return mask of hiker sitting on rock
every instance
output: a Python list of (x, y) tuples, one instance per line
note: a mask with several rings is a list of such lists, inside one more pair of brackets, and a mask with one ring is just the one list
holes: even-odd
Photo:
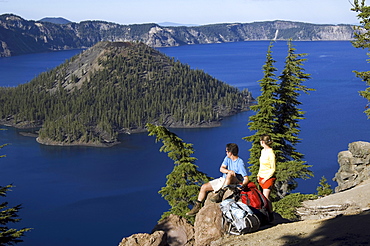
[(189, 211), (186, 215), (194, 216), (200, 209), (207, 195), (207, 193), (211, 191), (218, 192), (217, 195), (211, 198), (211, 202), (221, 202), (224, 194), (226, 190), (225, 186), (232, 184), (237, 184), (242, 183), (242, 187), (246, 186), (249, 181), (245, 165), (242, 159), (238, 157), (238, 145), (234, 143), (230, 143), (226, 145), (226, 156), (222, 163), (220, 168), (220, 172), (223, 173), (223, 176), (217, 179), (211, 181), (202, 185), (200, 191), (198, 195), (198, 199), (195, 204), (191, 211)]

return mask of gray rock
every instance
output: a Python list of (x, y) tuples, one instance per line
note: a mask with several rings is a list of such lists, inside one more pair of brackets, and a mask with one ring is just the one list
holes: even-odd
[(335, 188), (335, 192), (340, 192), (352, 188), (366, 180), (370, 179), (370, 143), (362, 141), (358, 141), (349, 144), (348, 151), (343, 151), (338, 154), (338, 162), (340, 167), (333, 180), (337, 182), (338, 186)]
[(200, 210), (196, 217), (194, 226), (195, 230), (195, 246), (206, 246), (211, 244), (211, 242), (216, 240), (222, 237), (224, 233), (222, 226), (222, 213), (220, 208), (219, 203), (209, 203)]
[(157, 231), (152, 234), (143, 233), (135, 234), (129, 237), (125, 238), (123, 238), (119, 245), (120, 246), (166, 246), (166, 233), (162, 231)]
[(184, 218), (172, 214), (163, 220), (158, 223), (153, 230), (153, 232), (157, 231), (161, 231), (165, 232), (166, 236), (166, 245), (173, 246), (178, 246), (193, 245), (194, 237), (194, 229), (192, 225)]

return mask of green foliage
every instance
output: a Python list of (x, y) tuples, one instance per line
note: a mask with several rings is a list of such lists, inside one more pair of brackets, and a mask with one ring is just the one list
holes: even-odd
[[(24, 242), (19, 238), (23, 237), (25, 232), (26, 232), (32, 229), (30, 228), (16, 229), (7, 227), (9, 223), (15, 223), (21, 220), (18, 215), (19, 210), (21, 209), (21, 204), (14, 207), (8, 207), (8, 202), (4, 202), (0, 204), (0, 245), (14, 245), (15, 243)], [(5, 197), (7, 192), (14, 186), (8, 185), (6, 186), (0, 186), (0, 196)], [(1, 148), (6, 145), (1, 145), (0, 150)], [(5, 157), (4, 156), (0, 156), (1, 157)]]
[(296, 213), (296, 209), (301, 206), (301, 203), (306, 200), (309, 200), (316, 199), (320, 196), (324, 196), (332, 194), (333, 192), (330, 185), (327, 182), (326, 178), (323, 176), (320, 181), (319, 185), (317, 188), (317, 194), (307, 194), (293, 193), (289, 194), (283, 198), (276, 202), (273, 202), (273, 207), (275, 212), (279, 213), (282, 217), (291, 220), (298, 220), (299, 218), (297, 214)]
[(331, 189), (331, 185), (327, 183), (327, 179), (323, 176), (320, 181), (319, 184), (319, 186), (317, 188), (317, 195), (320, 196), (325, 196), (329, 195), (333, 193), (333, 190)]
[[(17, 125), (38, 126), (42, 125), (39, 140), (49, 140), (67, 144), (76, 143), (116, 143), (118, 133), (134, 130), (143, 130), (146, 123), (153, 123), (167, 126), (173, 124), (186, 127), (212, 123), (221, 120), (223, 116), (247, 109), (251, 95), (241, 91), (222, 82), (199, 70), (193, 70), (187, 65), (182, 64), (141, 43), (113, 43), (105, 42), (98, 45), (90, 50), (78, 55), (56, 68), (40, 75), (29, 83), (13, 88), (0, 88), (0, 120), (7, 121)], [(99, 57), (91, 67), (99, 68), (86, 71), (76, 66), (89, 67), (89, 62), (81, 63), (89, 54), (100, 47), (105, 55)]]
[(156, 136), (156, 142), (162, 141), (163, 145), (160, 149), (161, 152), (167, 152), (169, 157), (173, 160), (175, 165), (173, 170), (167, 177), (166, 186), (162, 188), (159, 192), (168, 202), (171, 207), (171, 209), (163, 214), (161, 220), (172, 214), (178, 215), (187, 218), (189, 221), (194, 222), (194, 218), (186, 215), (189, 210), (188, 206), (196, 201), (199, 191), (199, 187), (203, 184), (209, 181), (210, 178), (205, 174), (197, 170), (197, 167), (194, 163), (197, 159), (191, 156), (194, 152), (192, 144), (184, 143), (182, 139), (162, 126), (156, 126), (152, 124), (145, 124), (149, 132), (149, 136)]
[(303, 63), (307, 59), (301, 58), (308, 54), (295, 54), (295, 49), (290, 40), (288, 43), (288, 54), (285, 60), (285, 66), (279, 79), (280, 81), (279, 88), (277, 93), (278, 97), (278, 102), (276, 106), (277, 110), (276, 114), (277, 118), (277, 122), (274, 126), (274, 133), (278, 136), (274, 150), (276, 155), (276, 171), (277, 181), (275, 185), (278, 197), (282, 198), (290, 191), (295, 189), (298, 185), (295, 179), (306, 179), (314, 175), (309, 169), (310, 165), (303, 161), (304, 155), (296, 150), (295, 146), (300, 142), (299, 136), (300, 130), (299, 121), (304, 119), (304, 113), (298, 106), (302, 104), (298, 99), (301, 92), (306, 93), (313, 90), (301, 84), (310, 78), (308, 74), (304, 72)]
[(260, 143), (260, 135), (265, 134), (270, 134), (272, 139), (276, 139), (276, 137), (273, 133), (273, 127), (276, 122), (276, 109), (275, 105), (277, 104), (276, 93), (278, 89), (277, 80), (275, 77), (275, 73), (277, 70), (274, 66), (275, 61), (272, 57), (272, 43), (270, 43), (267, 54), (265, 63), (263, 66), (264, 76), (259, 82), (261, 89), (261, 95), (257, 99), (257, 104), (250, 107), (257, 114), (250, 116), (248, 126), (251, 131), (255, 132), (255, 134), (244, 138), (243, 139), (247, 141), (252, 142), (252, 146), (250, 150), (250, 154), (249, 163), (251, 165), (250, 170), (252, 174), (250, 178), (255, 179), (259, 169), (259, 160), (261, 148)]
[[(365, 0), (362, 0), (360, 4), (358, 0), (355, 0), (352, 10), (358, 13), (358, 18), (360, 21), (361, 26), (355, 28), (356, 32), (355, 33), (355, 41), (351, 42), (355, 48), (370, 49), (370, 6), (365, 6)], [(357, 71), (354, 71), (357, 77), (361, 78), (369, 87), (363, 91), (359, 91), (359, 93), (362, 97), (366, 98), (369, 102), (365, 107), (366, 108), (365, 113), (370, 120), (370, 106), (369, 108), (370, 100), (370, 71), (365, 71), (361, 72)], [(367, 54), (370, 56), (370, 53)], [(367, 61), (370, 62), (370, 59)]]
[(296, 213), (296, 208), (300, 207), (302, 202), (306, 200), (315, 199), (317, 199), (317, 196), (313, 194), (309, 194), (291, 193), (280, 200), (276, 202), (273, 202), (273, 210), (284, 218), (291, 220), (297, 220), (299, 219)]
[(305, 73), (302, 67), (305, 59), (301, 58), (307, 54), (295, 54), (295, 50), (289, 40), (288, 45), (288, 54), (285, 61), (285, 66), (280, 77), (275, 77), (276, 68), (274, 66), (275, 61), (271, 56), (272, 42), (269, 46), (265, 65), (263, 66), (264, 76), (260, 83), (262, 93), (257, 99), (258, 104), (251, 107), (257, 113), (250, 117), (248, 125), (250, 130), (254, 131), (254, 135), (243, 138), (252, 143), (249, 162), (253, 166), (249, 167), (253, 178), (258, 172), (261, 147), (259, 142), (261, 134), (269, 134), (274, 142), (273, 147), (276, 157), (276, 177), (275, 188), (272, 195), (273, 199), (281, 199), (297, 187), (296, 179), (305, 179), (313, 175), (305, 161), (303, 161), (303, 154), (298, 152), (295, 147), (300, 141), (298, 135), (300, 131), (298, 122), (303, 119), (304, 112), (297, 107), (301, 104), (298, 99), (301, 92), (307, 93), (312, 90), (301, 84), (309, 78), (309, 74)]

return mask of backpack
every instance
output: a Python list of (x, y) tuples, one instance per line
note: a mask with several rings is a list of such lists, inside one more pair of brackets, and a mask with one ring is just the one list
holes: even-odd
[(220, 203), (220, 207), (222, 212), (223, 218), (223, 226), (227, 233), (235, 235), (240, 235), (256, 231), (260, 228), (260, 222), (258, 218), (248, 206), (241, 202), (237, 202), (233, 199), (226, 199)]
[(257, 187), (254, 182), (249, 182), (247, 186), (240, 193), (240, 201), (245, 204), (248, 205), (259, 218), (262, 225), (267, 224), (273, 221), (273, 215), (271, 210), (270, 212), (270, 202)]

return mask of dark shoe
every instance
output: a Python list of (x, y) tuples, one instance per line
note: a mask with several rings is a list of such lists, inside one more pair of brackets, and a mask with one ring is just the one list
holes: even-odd
[(194, 216), (198, 213), (201, 208), (201, 202), (197, 201), (196, 202), (192, 209), (187, 213), (185, 214), (189, 216)]
[(225, 191), (225, 189), (220, 189), (217, 194), (218, 195), (216, 195), (210, 199), (212, 202), (217, 203), (221, 202), (223, 198)]

